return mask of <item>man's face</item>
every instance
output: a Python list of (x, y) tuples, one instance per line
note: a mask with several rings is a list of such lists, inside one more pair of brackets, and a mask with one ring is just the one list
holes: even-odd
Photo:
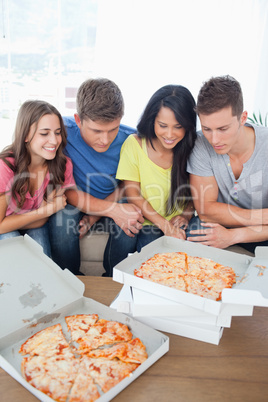
[(91, 147), (97, 152), (102, 153), (108, 150), (109, 147), (116, 137), (119, 129), (120, 121), (121, 123), (121, 117), (111, 122), (95, 121), (88, 119), (81, 121), (78, 115), (75, 113), (75, 120), (80, 130), (83, 140)]
[(199, 117), (203, 134), (214, 149), (217, 154), (227, 154), (231, 152), (236, 150), (239, 146), (241, 139), (241, 128), (245, 123), (247, 119), (247, 112), (243, 112), (240, 118), (232, 115), (232, 110), (231, 106), (208, 115), (200, 114)]

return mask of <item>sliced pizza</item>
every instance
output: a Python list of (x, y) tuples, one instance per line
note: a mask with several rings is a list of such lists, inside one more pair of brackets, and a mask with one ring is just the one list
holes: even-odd
[(76, 377), (73, 385), (69, 394), (68, 402), (93, 402), (101, 396), (97, 387), (92, 378), (90, 371), (88, 371), (84, 361), (82, 360)]
[(56, 325), (48, 327), (38, 332), (32, 336), (25, 342), (21, 346), (19, 352), (23, 355), (29, 354), (30, 355), (46, 356), (47, 357), (52, 356), (69, 355), (71, 358), (73, 354), (71, 349), (63, 334), (62, 328), (60, 324), (56, 324)]
[(77, 359), (73, 356), (67, 358), (66, 355), (60, 357), (58, 356), (46, 356), (42, 355), (40, 356), (35, 355), (22, 358), (21, 371), (23, 376), (30, 384), (56, 401), (62, 402), (66, 401), (70, 390), (76, 377), (79, 365), (79, 359)]
[(173, 288), (191, 293), (214, 300), (220, 300), (223, 288), (231, 288), (236, 281), (236, 276), (234, 270), (230, 267), (224, 266), (210, 259), (201, 257), (194, 257), (190, 256), (185, 253), (174, 253), (159, 253), (150, 258), (141, 265), (139, 269), (134, 269), (134, 275), (147, 280)]
[(82, 364), (84, 365), (86, 371), (89, 372), (95, 383), (100, 386), (103, 392), (107, 392), (113, 387), (125, 378), (131, 375), (131, 373), (140, 365), (135, 363), (127, 363), (117, 359), (111, 360), (100, 358), (95, 359), (87, 356), (83, 356), (83, 360)]
[[(66, 322), (71, 334), (72, 342), (76, 342), (79, 348), (70, 347), (64, 336), (61, 325), (57, 324), (36, 333), (21, 345), (20, 353), (29, 356), (22, 358), (21, 369), (23, 377), (33, 386), (58, 402), (93, 402), (101, 396), (101, 391), (106, 392), (123, 379), (128, 376), (148, 357), (145, 346), (138, 337), (132, 340), (132, 334), (127, 326), (119, 322), (100, 319), (97, 314), (82, 314), (66, 317)], [(92, 352), (91, 356), (85, 355)]]
[(74, 315), (65, 317), (65, 319), (68, 329), (71, 333), (71, 335), (72, 341), (76, 341), (84, 336), (92, 325), (93, 325), (97, 322), (99, 318), (97, 314), (76, 314), (78, 315)]
[(141, 363), (145, 361), (148, 357), (145, 346), (138, 337), (131, 340), (132, 341), (119, 343), (110, 347), (99, 349), (94, 350), (89, 352), (88, 356), (94, 358), (106, 358), (111, 360), (117, 358), (124, 362)]
[(124, 341), (128, 341), (132, 339), (132, 334), (128, 327), (120, 322), (114, 321), (110, 321), (103, 319), (101, 319), (94, 324), (95, 325), (90, 326), (87, 332), (85, 332), (84, 336), (76, 340), (79, 345), (78, 349), (78, 353), (82, 354), (87, 353), (91, 350), (102, 346), (116, 343)]

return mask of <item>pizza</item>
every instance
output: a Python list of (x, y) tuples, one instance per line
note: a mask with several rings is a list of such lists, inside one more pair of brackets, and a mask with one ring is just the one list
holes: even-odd
[(19, 352), (24, 356), (21, 365), (21, 371), (23, 376), (30, 384), (56, 401), (63, 402), (92, 402), (96, 400), (102, 395), (128, 376), (148, 358), (146, 347), (139, 338), (134, 338), (128, 327), (120, 322), (101, 319), (97, 314), (79, 314), (65, 317), (68, 331), (65, 337), (61, 324), (56, 324), (34, 334), (21, 345)]
[(186, 252), (170, 252), (168, 253), (158, 253), (143, 263), (139, 268), (134, 270), (134, 275), (141, 278), (145, 279), (186, 292), (217, 301), (221, 300), (222, 292), (224, 288), (231, 288), (236, 282), (236, 275), (234, 271), (231, 267), (222, 265), (210, 259), (206, 258), (189, 256)]
[[(101, 319), (89, 326), (87, 330), (83, 329), (82, 333), (80, 328), (76, 328), (72, 320), (68, 317), (66, 317), (67, 326), (71, 333), (72, 340), (77, 342), (79, 345), (77, 352), (83, 354), (88, 352), (92, 349), (96, 349), (104, 345), (114, 344), (114, 343), (131, 340), (132, 338), (132, 334), (126, 325), (118, 322)], [(83, 323), (83, 318), (80, 322)]]

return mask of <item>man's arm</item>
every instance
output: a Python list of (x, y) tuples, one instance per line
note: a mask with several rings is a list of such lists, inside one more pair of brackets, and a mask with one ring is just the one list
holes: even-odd
[(142, 226), (144, 220), (141, 212), (139, 208), (132, 204), (122, 203), (118, 203), (114, 201), (119, 194), (114, 192), (111, 197), (112, 201), (108, 199), (101, 200), (89, 194), (79, 190), (75, 190), (71, 189), (66, 191), (67, 202), (76, 207), (83, 212), (90, 215), (103, 216), (112, 218), (117, 225), (128, 235), (132, 237), (134, 233), (138, 233)]
[(218, 194), (218, 186), (214, 176), (207, 177), (203, 177), (191, 174), (190, 179), (191, 190), (195, 208), (199, 216), (199, 218), (205, 222), (218, 223), (226, 227), (238, 227), (258, 225), (268, 225), (268, 209), (245, 209), (223, 203), (217, 202)]
[[(101, 217), (101, 216), (85, 214), (80, 221), (79, 226), (79, 231), (80, 235), (79, 238), (81, 239), (86, 235), (89, 230)], [(124, 197), (124, 189), (123, 182), (120, 182), (116, 189), (110, 195), (105, 198), (106, 201), (117, 202)]]

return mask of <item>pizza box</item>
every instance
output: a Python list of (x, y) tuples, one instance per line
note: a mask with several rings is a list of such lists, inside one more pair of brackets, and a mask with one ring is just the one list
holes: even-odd
[[(139, 317), (134, 317), (139, 321), (145, 323), (155, 329), (196, 340), (218, 345), (223, 333), (224, 327), (210, 323), (211, 324), (206, 323), (186, 321), (182, 319), (173, 317), (172, 318), (168, 318), (153, 316), (149, 317), (141, 316)], [(131, 310), (126, 311), (128, 309), (127, 302), (131, 303), (132, 297), (131, 288), (126, 285), (124, 285), (122, 289), (117, 296), (115, 300), (111, 303), (110, 307), (118, 311), (125, 308), (125, 313), (126, 313), (130, 316), (132, 316)]]
[[(164, 236), (142, 248), (140, 253), (134, 253), (115, 266), (113, 270), (113, 279), (118, 282), (132, 287), (170, 300), (199, 310), (211, 314), (218, 315), (223, 312), (229, 315), (240, 315), (239, 311), (241, 305), (241, 314), (243, 316), (244, 306), (268, 306), (268, 269), (260, 269), (268, 264), (268, 247), (258, 247), (255, 253), (256, 257), (251, 257), (246, 255), (215, 248), (192, 242)], [(216, 301), (185, 292), (145, 280), (134, 275), (134, 269), (139, 268), (142, 263), (157, 253), (173, 252), (178, 251), (185, 252), (192, 256), (197, 256), (211, 259), (226, 266), (231, 266), (234, 270), (237, 276), (237, 283), (230, 289), (224, 289), (222, 293), (222, 301)], [(234, 314), (231, 312), (234, 308)]]
[(41, 401), (52, 401), (52, 399), (30, 385), (21, 375), (20, 368), (22, 357), (18, 352), (21, 344), (35, 333), (47, 327), (57, 323), (61, 323), (65, 334), (67, 330), (64, 318), (68, 315), (83, 313), (97, 313), (100, 318), (118, 321), (128, 325), (134, 337), (138, 336), (144, 343), (147, 349), (148, 359), (135, 370), (130, 377), (126, 378), (97, 400), (101, 402), (109, 401), (125, 388), (169, 350), (169, 337), (159, 332), (127, 315), (119, 313), (108, 307), (89, 298), (83, 297), (84, 289), (84, 284), (67, 269), (63, 270), (44, 254), (41, 247), (28, 236), (24, 236), (0, 241), (0, 275), (1, 279), (0, 290), (0, 351), (0, 366), (33, 394)]
[(151, 315), (177, 317), (209, 316), (212, 316), (217, 319), (224, 319), (224, 317), (239, 316), (253, 316), (253, 306), (248, 305), (222, 304), (221, 312), (217, 315), (206, 313), (200, 310), (162, 297), (131, 287), (133, 300), (132, 307), (133, 316), (146, 316)]
[(154, 317), (176, 319), (182, 322), (195, 323), (230, 327), (232, 316), (223, 314), (216, 315), (210, 314), (194, 308), (162, 298), (146, 292), (124, 285), (124, 287), (128, 287), (130, 298), (127, 303), (128, 307), (122, 305), (125, 304), (121, 301), (117, 309), (120, 312), (126, 312), (126, 307), (133, 317)]

